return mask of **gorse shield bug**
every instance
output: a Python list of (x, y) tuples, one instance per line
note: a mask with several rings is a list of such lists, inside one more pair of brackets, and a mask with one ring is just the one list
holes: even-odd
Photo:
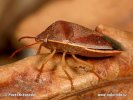
[(87, 28), (77, 24), (69, 22), (63, 21), (57, 21), (51, 25), (44, 31), (35, 37), (26, 36), (19, 39), (20, 40), (24, 39), (25, 38), (33, 38), (37, 42), (30, 45), (25, 46), (15, 51), (10, 57), (12, 57), (18, 52), (26, 48), (36, 44), (40, 44), (37, 54), (39, 54), (42, 47), (45, 47), (51, 50), (52, 53), (47, 56), (47, 60), (45, 60), (41, 68), (42, 70), (46, 62), (51, 59), (55, 53), (61, 52), (63, 53), (62, 60), (62, 66), (63, 70), (69, 79), (71, 83), (71, 87), (73, 90), (73, 84), (71, 76), (68, 73), (65, 68), (66, 64), (65, 59), (66, 54), (71, 54), (74, 60), (75, 60), (78, 62), (85, 64), (89, 67), (92, 66), (92, 65), (76, 57), (75, 55), (78, 55), (88, 57), (105, 57), (114, 56), (121, 53), (123, 50), (123, 49), (119, 42), (118, 42), (107, 36), (102, 33), (98, 32), (94, 30), (91, 30)]

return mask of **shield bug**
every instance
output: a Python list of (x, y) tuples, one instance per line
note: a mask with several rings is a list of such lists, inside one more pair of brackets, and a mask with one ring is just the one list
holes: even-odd
[[(47, 56), (45, 61), (43, 65), (50, 59), (52, 58), (55, 53), (61, 52), (63, 53), (62, 60), (62, 66), (63, 70), (67, 76), (71, 83), (71, 87), (73, 90), (73, 84), (71, 76), (68, 73), (65, 68), (66, 64), (65, 59), (66, 54), (71, 54), (75, 61), (85, 64), (90, 67), (92, 65), (77, 57), (74, 55), (78, 55), (88, 57), (105, 57), (114, 56), (121, 53), (123, 50), (122, 46), (118, 42), (107, 36), (94, 30), (89, 29), (80, 25), (74, 23), (63, 21), (57, 21), (51, 25), (44, 31), (35, 37), (26, 36), (19, 39), (20, 40), (24, 39), (25, 38), (33, 38), (37, 42), (30, 45), (25, 46), (15, 51), (10, 57), (12, 57), (18, 52), (30, 46), (40, 43), (40, 45), (37, 54), (39, 54), (42, 47), (45, 47), (51, 50), (53, 52)], [(40, 68), (43, 69), (43, 66)]]

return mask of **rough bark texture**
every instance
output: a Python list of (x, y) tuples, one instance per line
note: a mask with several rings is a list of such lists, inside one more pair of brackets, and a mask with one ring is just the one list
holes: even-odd
[[(131, 100), (133, 97), (132, 95), (133, 91), (133, 51), (133, 34), (131, 33), (125, 32), (112, 28), (101, 25), (96, 29), (98, 30), (118, 41), (122, 44), (125, 49), (125, 51), (119, 55), (118, 55), (114, 57), (102, 58), (88, 58), (84, 59), (88, 63), (93, 65), (93, 70), (90, 71), (90, 67), (79, 63), (74, 60), (70, 55), (66, 56), (66, 61), (68, 65), (66, 69), (72, 78), (74, 84), (75, 90), (71, 90), (71, 86), (70, 82), (62, 69), (61, 63), (61, 59), (62, 55), (61, 54), (57, 54), (50, 60), (48, 62), (45, 66), (41, 75), (38, 81), (36, 81), (37, 76), (39, 72), (38, 70), (41, 66), (42, 62), (46, 59), (47, 54), (43, 55), (39, 55), (28, 57), (24, 59), (14, 63), (6, 65), (0, 67), (0, 98), (5, 100), (9, 99), (11, 100), (16, 98), (17, 99), (50, 99), (57, 100), (61, 99), (72, 100), (90, 100), (88, 99), (95, 100), (105, 100), (109, 99), (118, 100)], [(126, 95), (124, 96), (118, 97), (120, 96), (99, 96), (97, 95), (101, 93), (118, 93), (116, 94), (120, 93)], [(24, 94), (32, 93), (35, 95), (33, 96), (26, 97), (24, 96), (10, 96), (12, 92), (13, 93), (15, 94), (20, 93)], [(9, 96), (4, 96), (7, 95)]]

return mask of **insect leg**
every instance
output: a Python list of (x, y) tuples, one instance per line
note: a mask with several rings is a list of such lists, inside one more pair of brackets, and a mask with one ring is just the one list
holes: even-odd
[(71, 90), (75, 90), (74, 89), (72, 78), (68, 73), (65, 68), (66, 66), (65, 58), (66, 52), (64, 52), (62, 58), (62, 68), (65, 73), (70, 81), (71, 85)]
[(72, 55), (72, 56), (74, 59), (75, 60), (78, 62), (83, 64), (89, 66), (90, 70), (94, 69), (93, 68), (93, 65), (85, 61), (78, 58), (73, 54)]
[(43, 45), (43, 43), (41, 43), (37, 52), (37, 55), (40, 54), (41, 49)]
[(93, 71), (93, 72), (99, 79), (103, 79), (95, 72), (94, 72), (94, 66), (91, 64), (78, 58), (73, 54), (72, 53), (72, 57), (77, 61), (90, 67), (90, 71)]
[(45, 65), (54, 55), (56, 53), (56, 49), (54, 49), (53, 52), (46, 57), (43, 62), (40, 69), (39, 70), (39, 74), (37, 76), (36, 81), (38, 81), (38, 79), (39, 79)]
[(52, 53), (48, 55), (43, 63), (44, 64), (45, 64), (53, 57), (56, 52), (56, 49), (54, 49)]

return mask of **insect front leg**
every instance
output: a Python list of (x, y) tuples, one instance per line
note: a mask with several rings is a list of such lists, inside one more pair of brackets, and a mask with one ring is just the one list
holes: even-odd
[(38, 49), (37, 54), (37, 55), (40, 54), (43, 44), (44, 43), (41, 43)]
[[(54, 49), (51, 54), (50, 54), (46, 57), (45, 58), (42, 64), (40, 69), (39, 70), (39, 74), (37, 76), (36, 81), (38, 81), (42, 72), (43, 72), (43, 69), (46, 63), (53, 57), (56, 52), (56, 49)], [(40, 44), (40, 46), (41, 46), (41, 45)]]

